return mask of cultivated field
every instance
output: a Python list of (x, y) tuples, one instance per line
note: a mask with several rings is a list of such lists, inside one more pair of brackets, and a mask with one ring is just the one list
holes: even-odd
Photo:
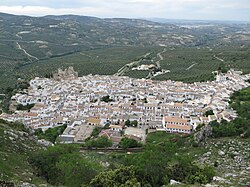
[[(155, 65), (158, 60), (162, 69), (169, 70), (170, 72), (153, 77), (152, 79), (159, 80), (165, 80), (169, 79), (187, 82), (212, 80), (213, 78), (212, 72), (218, 70), (219, 67), (235, 68), (236, 69), (241, 70), (245, 73), (250, 73), (250, 48), (245, 46), (241, 47), (233, 46), (232, 47), (210, 48), (205, 47), (201, 48), (193, 47), (189, 48), (177, 47), (121, 47), (103, 48), (77, 52), (72, 54), (64, 55), (56, 57), (51, 57), (46, 59), (29, 61), (22, 53), (18, 54), (8, 55), (9, 58), (4, 57), (0, 58), (0, 87), (5, 88), (13, 85), (18, 78), (30, 79), (36, 76), (44, 76), (57, 70), (58, 68), (72, 66), (78, 71), (80, 76), (91, 74), (98, 74), (111, 75), (117, 73), (119, 69), (125, 65), (142, 58), (145, 54), (150, 53), (144, 60), (140, 61), (139, 65), (146, 64), (146, 65), (153, 64)], [(138, 71), (131, 68), (124, 75), (136, 78), (146, 78), (150, 72), (149, 70)], [(11, 50), (0, 51), (0, 55), (5, 56), (7, 52), (11, 54)], [(161, 53), (163, 59), (160, 61), (158, 54), (164, 50), (165, 48), (165, 52)]]

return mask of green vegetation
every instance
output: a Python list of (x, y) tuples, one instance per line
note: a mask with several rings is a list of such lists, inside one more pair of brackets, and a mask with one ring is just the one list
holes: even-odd
[(92, 179), (89, 186), (92, 187), (109, 187), (113, 186), (126, 187), (141, 187), (141, 185), (138, 181), (136, 177), (136, 170), (133, 166), (125, 167), (123, 166), (119, 168), (118, 169), (102, 172), (97, 175), (94, 179)]
[(125, 125), (128, 127), (137, 127), (138, 125), (138, 121), (137, 120), (131, 121), (129, 119), (125, 121)]
[(2, 119), (0, 119), (0, 123), (1, 125), (5, 125), (7, 127), (11, 127), (13, 129), (18, 131), (29, 132), (29, 129), (25, 128), (25, 127), (22, 123), (18, 122), (9, 122)]
[(58, 138), (58, 136), (62, 134), (67, 127), (67, 126), (65, 123), (64, 125), (52, 128), (47, 129), (44, 133), (40, 128), (35, 130), (35, 135), (40, 139), (44, 139), (53, 143), (55, 143), (57, 138)]
[(160, 62), (162, 67), (160, 68), (170, 70), (170, 72), (156, 77), (153, 79), (160, 80), (164, 80), (168, 79), (187, 82), (214, 80), (214, 76), (213, 76), (212, 72), (217, 70), (220, 64), (220, 61), (214, 58), (213, 55), (216, 54), (216, 49), (213, 52), (206, 48), (177, 48), (173, 50), (168, 50), (162, 54), (164, 60)]
[(108, 94), (107, 96), (103, 96), (101, 99), (101, 101), (105, 102), (109, 103), (107, 102), (112, 102), (113, 100), (113, 98), (112, 100)]
[(31, 183), (37, 185), (42, 184), (47, 185), (46, 181), (32, 174), (36, 171), (29, 165), (27, 161), (28, 155), (39, 150), (40, 148), (36, 143), (31, 135), (28, 134), (29, 130), (25, 128), (22, 124), (18, 123), (13, 123), (0, 120), (0, 182), (1, 187), (2, 181), (9, 182), (14, 182), (15, 186), (19, 186), (21, 181)]
[(119, 143), (119, 147), (125, 149), (130, 148), (141, 147), (142, 145), (142, 144), (137, 142), (136, 140), (125, 137), (124, 139), (123, 137)]
[(230, 68), (226, 67), (224, 62), (220, 63), (220, 66), (218, 67), (218, 71), (222, 73), (227, 73), (229, 69)]
[[(1, 96), (2, 103), (1, 101), (0, 105), (0, 109), (1, 107), (2, 109), (5, 113), (10, 113), (9, 108), (11, 100), (11, 97), (17, 93), (17, 92), (22, 91), (24, 90), (22, 89), (27, 89), (29, 87), (29, 83), (25, 80), (19, 80), (14, 82), (12, 87), (11, 88), (9, 84), (5, 89), (2, 89), (2, 94), (3, 92), (4, 96)], [(0, 92), (1, 90), (1, 85), (0, 87)]]
[[(210, 27), (204, 27), (193, 29), (184, 29), (172, 24), (160, 24), (142, 20), (118, 19), (105, 19), (105, 21), (98, 18), (79, 16), (64, 16), (58, 17), (52, 16), (37, 18), (29, 17), (31, 25), (26, 25), (27, 19), (25, 16), (10, 16), (5, 14), (1, 14), (0, 30), (0, 93), (2, 92), (1, 88), (14, 87), (14, 83), (20, 78), (24, 78), (28, 80), (37, 76), (43, 76), (50, 77), (52, 72), (61, 67), (73, 66), (78, 71), (80, 76), (90, 74), (115, 74), (123, 66), (134, 61), (141, 59), (140, 64), (153, 64), (160, 59), (157, 53), (162, 52), (164, 48), (159, 46), (159, 44), (165, 45), (166, 51), (162, 55), (164, 59), (160, 61), (161, 69), (167, 69), (171, 72), (153, 78), (159, 80), (173, 79), (187, 82), (213, 80), (214, 78), (211, 72), (217, 70), (224, 72), (229, 68), (233, 68), (244, 71), (244, 73), (250, 73), (249, 37), (244, 32), (249, 29), (249, 24), (216, 24)], [(145, 78), (150, 71), (145, 71), (129, 70), (126, 75), (137, 78)], [(26, 55), (23, 51), (19, 49), (18, 45), (32, 55), (36, 57), (34, 58)], [(151, 54), (143, 58), (141, 57), (147, 53)], [(141, 25), (152, 25), (152, 27), (145, 27)], [(19, 33), (22, 31), (29, 31), (26, 33)], [(224, 32), (220, 32), (223, 27)], [(53, 25), (56, 27), (49, 27)]]
[(117, 157), (118, 159), (117, 161), (115, 155), (114, 160), (122, 163), (127, 166), (135, 166), (137, 175), (137, 180), (140, 182), (141, 186), (158, 186), (167, 185), (171, 179), (177, 180), (188, 184), (192, 183), (206, 183), (210, 181), (214, 175), (214, 171), (211, 167), (205, 166), (200, 166), (193, 163), (193, 159), (192, 155), (194, 155), (196, 151), (195, 150), (192, 154), (191, 150), (193, 150), (189, 141), (190, 137), (183, 137), (179, 135), (169, 134), (164, 133), (166, 132), (156, 132), (148, 135), (146, 144), (145, 149), (143, 153), (137, 154), (127, 155), (123, 157)]
[[(162, 47), (153, 46), (147, 47), (140, 47), (132, 46), (130, 47), (116, 47), (86, 50), (85, 50), (64, 56), (42, 59), (36, 62), (28, 63), (25, 60), (19, 63), (11, 62), (7, 63), (13, 63), (12, 67), (8, 65), (7, 66), (0, 75), (0, 84), (2, 88), (6, 88), (9, 86), (14, 85), (18, 78), (24, 78), (28, 80), (37, 76), (47, 76), (59, 68), (64, 67), (73, 66), (75, 70), (79, 72), (79, 75), (97, 74), (110, 75), (117, 73), (120, 68), (138, 58), (146, 53), (151, 52), (153, 57), (156, 57), (157, 53), (163, 51)], [(189, 82), (200, 81), (214, 80), (214, 75), (211, 73), (214, 71), (231, 68), (241, 70), (245, 73), (250, 73), (250, 67), (249, 63), (250, 57), (248, 54), (248, 46), (241, 48), (237, 46), (223, 48), (225, 47), (215, 48), (211, 51), (206, 48), (197, 48), (193, 47), (187, 48), (180, 47), (172, 48), (167, 48), (166, 52), (162, 53), (163, 59), (160, 63), (162, 69), (170, 70), (170, 72), (165, 74), (154, 77), (155, 80), (165, 80), (169, 79), (179, 81)], [(146, 70), (145, 71), (131, 70), (124, 75), (136, 78), (146, 78), (150, 71)], [(222, 62), (214, 57), (215, 56), (225, 60)], [(154, 65), (157, 59), (153, 58), (153, 62), (149, 62)], [(1, 61), (0, 57), (0, 64), (6, 64), (5, 60)], [(142, 61), (141, 64), (150, 64), (147, 61)], [(244, 58), (238, 58), (238, 56), (244, 56)], [(228, 51), (233, 52), (230, 55)]]
[(86, 141), (84, 145), (85, 147), (92, 148), (92, 147), (96, 148), (100, 148), (111, 147), (112, 145), (112, 141), (107, 138), (107, 137), (106, 137), (103, 136), (99, 137), (95, 139), (91, 139)]
[(91, 137), (95, 137), (94, 138), (98, 137), (98, 136), (100, 133), (102, 129), (101, 127), (95, 127), (92, 132), (91, 135)]
[(26, 105), (18, 104), (16, 109), (19, 110), (29, 110), (35, 105), (33, 104), (28, 104)]
[(234, 120), (230, 122), (223, 120), (219, 123), (215, 121), (210, 123), (210, 124), (213, 128), (213, 137), (223, 137), (234, 136), (238, 136), (242, 134), (244, 138), (246, 138), (250, 137), (250, 127), (249, 123), (250, 117), (250, 87), (247, 88), (242, 90), (238, 92), (235, 92), (231, 97), (231, 101), (230, 105), (233, 109), (237, 111), (238, 117)]
[[(160, 186), (166, 184), (168, 184), (170, 179), (178, 180), (187, 184), (193, 184), (200, 183), (204, 184), (209, 182), (215, 174), (213, 168), (206, 166), (201, 166), (194, 163), (193, 155), (197, 153), (190, 145), (189, 140), (190, 137), (183, 137), (178, 135), (168, 134), (161, 132), (149, 134), (145, 147), (145, 151), (130, 155), (118, 153), (112, 153), (109, 155), (101, 157), (96, 155), (93, 158), (91, 153), (84, 153), (85, 156), (81, 156), (77, 146), (73, 145), (58, 145), (51, 147), (47, 150), (34, 153), (30, 158), (30, 163), (37, 169), (38, 175), (43, 177), (51, 184), (55, 185), (78, 186), (84, 185), (87, 186), (111, 186), (115, 185), (120, 186)], [(105, 137), (99, 137), (99, 138), (87, 141), (84, 146), (97, 147), (105, 147), (102, 145), (111, 146), (110, 141)], [(127, 147), (131, 147), (138, 146), (139, 144), (124, 137), (120, 145)], [(113, 163), (103, 171), (103, 168), (97, 164), (98, 160), (104, 162)], [(184, 145), (187, 148), (183, 149)]]
[(58, 145), (54, 147), (50, 147), (46, 150), (36, 152), (31, 155), (29, 161), (31, 165), (37, 169), (37, 174), (42, 177), (46, 179), (50, 184), (55, 185), (62, 185), (76, 187), (80, 186), (83, 184), (88, 184), (91, 180), (97, 173), (101, 171), (102, 167), (98, 164), (89, 158), (85, 158), (81, 156), (77, 147), (70, 145)]
[(205, 112), (204, 116), (208, 117), (210, 115), (214, 115), (213, 110), (209, 110)]

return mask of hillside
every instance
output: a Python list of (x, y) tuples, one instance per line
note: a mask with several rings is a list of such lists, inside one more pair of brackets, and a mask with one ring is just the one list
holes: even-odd
[(0, 177), (0, 186), (5, 182), (13, 183), (16, 185), (20, 185), (24, 183), (39, 184), (46, 184), (46, 181), (44, 181), (40, 178), (34, 175), (35, 171), (28, 163), (28, 155), (32, 152), (42, 149), (36, 142), (33, 137), (28, 134), (26, 129), (24, 129), (22, 125), (17, 123), (8, 123), (0, 121)]
[[(125, 65), (130, 63), (140, 58), (145, 54), (151, 53), (147, 60), (140, 63), (144, 64), (156, 64), (160, 60), (157, 54), (161, 52), (166, 48), (166, 52), (162, 53), (163, 58), (160, 62), (161, 68), (171, 72), (153, 78), (163, 80), (170, 79), (190, 82), (194, 81), (211, 80), (211, 72), (217, 70), (221, 64), (232, 68), (243, 69), (248, 72), (250, 71), (249, 62), (249, 53), (250, 25), (242, 23), (224, 23), (208, 22), (202, 23), (198, 22), (182, 23), (171, 22), (165, 23), (160, 23), (138, 19), (130, 19), (114, 18), (104, 19), (93, 17), (71, 15), (38, 17), (18, 16), (0, 13), (0, 89), (5, 88), (16, 82), (17, 78), (22, 78), (29, 79), (35, 76), (44, 76), (51, 73), (60, 67), (74, 66), (80, 75), (93, 74), (114, 74)], [(150, 71), (139, 71), (130, 69), (125, 75), (140, 78), (145, 78), (149, 76)]]

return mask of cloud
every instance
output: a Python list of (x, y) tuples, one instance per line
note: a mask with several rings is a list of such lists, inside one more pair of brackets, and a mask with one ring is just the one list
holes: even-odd
[(149, 17), (157, 17), (179, 19), (223, 19), (246, 20), (250, 20), (250, 0), (1, 0), (0, 12), (38, 16), (50, 14), (74, 14), (95, 16), (102, 17), (138, 17), (142, 18)]
[(54, 8), (39, 6), (10, 6), (12, 7), (4, 6), (0, 6), (0, 12), (10, 13), (20, 15), (30, 15), (34, 16), (53, 15), (71, 14), (84, 15), (93, 15), (100, 16), (108, 12), (109, 11), (103, 8), (88, 7), (70, 8)]

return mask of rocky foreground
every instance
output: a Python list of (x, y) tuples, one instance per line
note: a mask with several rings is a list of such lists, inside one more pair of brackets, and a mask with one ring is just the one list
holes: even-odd
[(227, 138), (225, 139), (220, 139), (210, 140), (205, 147), (207, 152), (202, 155), (196, 155), (199, 163), (203, 164), (207, 164), (215, 167), (217, 171), (217, 175), (213, 179), (213, 183), (205, 185), (208, 186), (214, 186), (214, 187), (218, 186), (234, 187), (232, 186), (243, 187), (250, 186), (250, 145), (249, 140), (240, 139), (232, 138)]

